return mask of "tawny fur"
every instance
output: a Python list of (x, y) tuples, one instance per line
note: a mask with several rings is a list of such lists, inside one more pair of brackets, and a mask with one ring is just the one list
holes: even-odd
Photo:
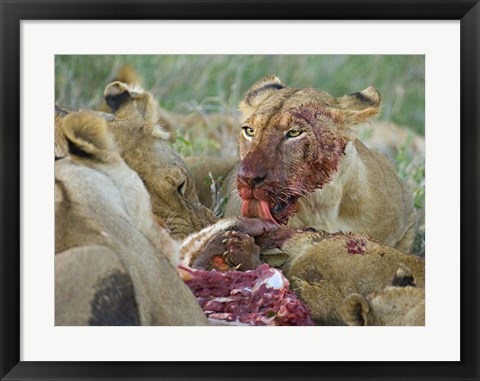
[[(132, 65), (127, 64), (120, 67), (117, 72), (112, 82), (119, 82), (127, 84), (133, 88), (140, 87), (143, 85), (143, 79), (137, 72)], [(175, 142), (176, 138), (176, 132), (177, 128), (175, 120), (169, 116), (169, 113), (159, 107), (157, 111), (158, 118), (157, 123), (162, 126), (164, 130), (168, 132), (168, 140), (171, 142)], [(104, 99), (101, 104), (97, 108), (97, 110), (108, 113), (113, 113), (112, 109)]]
[[(108, 118), (107, 126), (123, 159), (141, 178), (150, 195), (153, 212), (159, 223), (165, 223), (170, 230), (172, 237), (178, 240), (182, 240), (192, 233), (214, 222), (210, 210), (200, 203), (196, 194), (194, 181), (186, 165), (179, 154), (167, 143), (167, 133), (158, 123), (158, 105), (151, 94), (138, 88), (131, 88), (126, 84), (115, 82), (106, 87), (105, 92), (106, 96), (112, 96), (114, 101), (116, 96), (123, 100), (115, 111), (113, 118)], [(102, 117), (110, 114), (99, 113)]]
[[(70, 113), (74, 111), (70, 109), (63, 106), (55, 105), (54, 114), (54, 120), (55, 158), (56, 160), (68, 156), (68, 144), (63, 131), (62, 126), (63, 119)], [(114, 118), (112, 114), (105, 113), (105, 112), (80, 109), (79, 112), (89, 113), (93, 115), (103, 119), (109, 122), (113, 120)]]
[(422, 288), (412, 287), (388, 287), (381, 291), (372, 293), (365, 297), (358, 294), (351, 294), (345, 300), (340, 310), (340, 313), (345, 322), (349, 325), (359, 326), (360, 325), (375, 326), (379, 325), (384, 326), (425, 326), (425, 290)]
[[(153, 217), (150, 197), (137, 173), (128, 167), (116, 150), (114, 140), (110, 136), (106, 121), (88, 112), (70, 114), (62, 120), (62, 128), (69, 150), (69, 156), (55, 162), (55, 259), (56, 325), (116, 324), (116, 318), (121, 320), (123, 314), (112, 316), (116, 310), (104, 307), (116, 300), (111, 294), (120, 298), (128, 296), (128, 290), (133, 290), (128, 310), (122, 312), (137, 316), (139, 325), (205, 325), (206, 320), (194, 297), (179, 277), (169, 260), (176, 264), (178, 260), (178, 245)], [(102, 293), (102, 281), (108, 286)]]
[(157, 124), (158, 116), (158, 105), (150, 93), (139, 90), (133, 91), (125, 84), (114, 82), (106, 87), (105, 92), (106, 97), (113, 91), (128, 97), (114, 113), (115, 120), (110, 123), (109, 127), (120, 150), (122, 157), (131, 168), (139, 174), (151, 196), (154, 214), (167, 223), (173, 237), (177, 239), (183, 239), (193, 232), (199, 230), (213, 222), (213, 217), (210, 211), (199, 202), (191, 175), (181, 157), (162, 137), (162, 128)]
[[(376, 89), (369, 87), (361, 92), (336, 98), (325, 92), (311, 88), (298, 89), (285, 87), (277, 77), (271, 76), (259, 81), (248, 91), (240, 105), (242, 124), (254, 129), (256, 135), (250, 140), (240, 133), (239, 143), (242, 162), (253, 157), (259, 157), (254, 162), (265, 166), (267, 176), (276, 177), (282, 176), (287, 179), (315, 177), (322, 174), (309, 171), (305, 157), (315, 155), (307, 149), (321, 143), (313, 132), (317, 128), (322, 128), (337, 139), (339, 144), (344, 146), (344, 154), (341, 158), (337, 169), (331, 173), (330, 179), (324, 184), (318, 184), (315, 190), (298, 199), (296, 212), (288, 221), (288, 226), (295, 227), (305, 226), (332, 232), (359, 232), (404, 252), (409, 252), (412, 246), (416, 227), (416, 218), (411, 194), (398, 176), (392, 164), (383, 156), (366, 148), (355, 136), (352, 126), (365, 122), (380, 111), (380, 97)], [(241, 200), (235, 190), (230, 194), (225, 210), (225, 216), (240, 215)], [(305, 132), (298, 139), (284, 140), (284, 136), (293, 124), (300, 125)], [(306, 115), (317, 115), (319, 119), (311, 120), (309, 124), (294, 116), (302, 113)], [(237, 178), (233, 172), (229, 177), (226, 189), (235, 189)]]
[[(397, 250), (378, 243), (360, 235), (348, 234), (331, 234), (323, 232), (303, 232), (295, 234), (280, 245), (280, 249), (287, 259), (282, 267), (285, 275), (291, 280), (293, 289), (312, 311), (312, 317), (321, 325), (344, 325), (344, 320), (341, 315), (340, 310), (344, 299), (351, 294), (369, 295), (375, 292), (380, 292), (389, 286), (400, 284), (406, 279), (409, 285), (421, 289), (425, 288), (425, 277), (424, 260), (414, 255), (405, 254)], [(383, 324), (379, 319), (376, 324)], [(263, 256), (267, 261), (269, 256)]]
[(54, 139), (55, 139), (54, 143), (55, 159), (59, 159), (67, 156), (68, 152), (68, 148), (67, 141), (63, 133), (62, 128), (62, 121), (64, 117), (69, 113), (56, 106), (54, 116)]

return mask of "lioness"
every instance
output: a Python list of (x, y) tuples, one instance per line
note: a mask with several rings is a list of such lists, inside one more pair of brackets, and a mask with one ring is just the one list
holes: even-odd
[(178, 261), (179, 249), (176, 243), (154, 217), (152, 213), (150, 198), (139, 176), (126, 165), (117, 151), (104, 120), (88, 112), (71, 113), (63, 119), (61, 125), (70, 155), (55, 161), (55, 325), (206, 325), (206, 320), (194, 297), (178, 276), (170, 261), (176, 266)]
[(358, 232), (372, 237), (381, 242), (407, 253), (412, 247), (416, 225), (416, 219), (411, 195), (397, 175), (394, 168), (384, 156), (369, 150), (355, 137), (351, 130), (352, 125), (361, 123), (378, 114), (380, 107), (380, 95), (375, 88), (369, 87), (363, 91), (337, 98), (323, 91), (311, 88), (288, 88), (275, 76), (268, 76), (256, 82), (246, 94), (240, 105), (242, 117), (242, 128), (239, 139), (241, 161), (237, 171), (229, 180), (226, 188), (233, 188), (236, 181), (238, 190), (231, 195), (225, 209), (225, 216), (239, 215), (264, 218), (279, 224), (295, 227), (306, 226), (331, 232)]
[[(214, 222), (211, 211), (200, 203), (196, 194), (194, 182), (186, 165), (179, 154), (168, 144), (169, 132), (158, 124), (158, 104), (151, 94), (139, 88), (134, 88), (119, 82), (113, 82), (106, 87), (105, 94), (106, 101), (115, 113), (111, 114), (89, 111), (106, 119), (109, 133), (113, 135), (116, 145), (124, 161), (139, 175), (150, 194), (154, 215), (160, 221), (164, 221), (175, 239), (180, 240)], [(61, 134), (57, 133), (59, 123), (69, 110), (56, 108), (55, 120), (56, 136), (55, 150), (59, 152), (64, 145)]]
[(112, 133), (119, 148), (121, 156), (130, 167), (139, 174), (151, 196), (153, 212), (167, 223), (173, 237), (177, 239), (183, 239), (192, 233), (214, 222), (211, 212), (199, 202), (193, 181), (186, 165), (179, 154), (166, 142), (170, 134), (158, 122), (158, 104), (151, 94), (139, 88), (133, 88), (121, 82), (113, 82), (106, 87), (104, 92), (106, 101), (114, 113), (114, 119), (109, 125), (109, 129)]

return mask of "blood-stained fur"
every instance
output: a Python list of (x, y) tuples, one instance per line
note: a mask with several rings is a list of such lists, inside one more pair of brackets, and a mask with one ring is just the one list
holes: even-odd
[[(278, 246), (283, 253), (287, 254), (287, 259), (282, 268), (286, 276), (291, 280), (292, 288), (311, 310), (314, 320), (323, 325), (343, 325), (345, 322), (340, 312), (344, 299), (353, 293), (367, 296), (375, 292), (380, 292), (390, 286), (413, 286), (417, 288), (425, 288), (425, 264), (424, 260), (414, 255), (404, 253), (374, 241), (366, 237), (354, 234), (331, 234), (323, 232), (301, 232), (293, 235)], [(400, 314), (409, 313), (405, 308)], [(385, 324), (379, 320), (376, 324), (381, 325)]]
[[(270, 221), (250, 219), (234, 219), (224, 221), (207, 229), (208, 240), (191, 251), (190, 257), (182, 255), (184, 263), (196, 268), (229, 271), (234, 269), (247, 270), (254, 268), (261, 262), (266, 262), (273, 266), (281, 268), (285, 276), (289, 279), (292, 289), (311, 311), (312, 317), (319, 325), (416, 325), (421, 324), (424, 311), (424, 291), (413, 291), (409, 289), (423, 290), (425, 285), (424, 260), (414, 255), (406, 254), (361, 235), (355, 234), (332, 233), (310, 229), (276, 228)], [(352, 305), (345, 302), (348, 297), (351, 302), (361, 300), (355, 308), (362, 308), (360, 316), (357, 320)], [(389, 305), (398, 306), (397, 315), (387, 309)], [(409, 291), (392, 292), (388, 288), (398, 289), (407, 287)], [(256, 229), (247, 229), (255, 223)], [(235, 224), (243, 227), (238, 229)]]
[(227, 182), (227, 190), (236, 182), (238, 193), (231, 194), (225, 209), (225, 216), (239, 215), (262, 218), (293, 227), (312, 227), (330, 232), (359, 232), (407, 253), (411, 248), (416, 228), (416, 219), (411, 195), (397, 175), (393, 166), (384, 156), (369, 150), (357, 139), (351, 127), (366, 121), (380, 111), (380, 96), (376, 88), (370, 87), (360, 92), (336, 98), (323, 91), (311, 88), (291, 88), (284, 86), (276, 76), (269, 76), (259, 81), (248, 91), (240, 105), (242, 116), (242, 127), (239, 140), (241, 162), (236, 172)]

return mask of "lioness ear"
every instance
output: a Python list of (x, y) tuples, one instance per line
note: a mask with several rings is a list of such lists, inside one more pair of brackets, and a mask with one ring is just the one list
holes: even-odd
[(369, 311), (369, 305), (366, 299), (362, 296), (358, 294), (350, 294), (344, 301), (340, 310), (340, 314), (345, 322), (347, 324), (353, 326), (363, 326), (367, 325), (367, 315)]
[(265, 99), (273, 93), (285, 87), (277, 76), (273, 75), (270, 75), (259, 80), (249, 89), (241, 102), (239, 106), (240, 111), (246, 116), (251, 114)]
[[(122, 106), (126, 105), (128, 101), (134, 101), (135, 103), (132, 109), (128, 109), (128, 114), (132, 114), (134, 112), (138, 112), (144, 123), (144, 131), (156, 138), (164, 140), (168, 140), (170, 137), (170, 133), (159, 124), (159, 114), (158, 105), (152, 95), (139, 87), (134, 87), (118, 81), (114, 81), (106, 87), (104, 92), (105, 100), (108, 105), (116, 115)], [(124, 115), (124, 117), (128, 119), (131, 115)]]
[(413, 276), (410, 270), (405, 265), (401, 264), (399, 268), (398, 268), (394, 277), (391, 284), (392, 286), (401, 287), (413, 286), (414, 287), (416, 286), (414, 277)]
[(119, 81), (115, 81), (107, 85), (104, 91), (104, 97), (107, 104), (111, 108), (113, 113), (114, 113), (127, 101), (131, 98), (130, 89), (128, 85), (124, 83)]
[(85, 112), (76, 112), (66, 115), (62, 122), (62, 129), (67, 142), (70, 155), (85, 158), (97, 159), (102, 161), (106, 161), (111, 157), (111, 153), (115, 150), (113, 142), (107, 131), (107, 126), (105, 120), (92, 114), (92, 113), (84, 111)]
[(380, 111), (381, 98), (377, 89), (371, 86), (362, 91), (347, 95), (336, 99), (337, 106), (335, 112), (339, 114), (345, 125), (349, 126), (362, 123), (366, 121), (370, 118), (377, 115)]

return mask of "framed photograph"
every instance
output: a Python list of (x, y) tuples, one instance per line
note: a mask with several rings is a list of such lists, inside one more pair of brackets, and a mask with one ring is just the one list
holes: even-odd
[[(153, 1), (140, 3), (57, 1), (17, 2), (1, 0), (1, 206), (1, 379), (290, 379), (430, 379), (479, 380), (478, 168), (480, 6), (477, 1), (357, 2), (342, 1), (256, 2)], [(298, 120), (318, 126), (334, 121), (340, 126), (333, 135), (320, 127), (312, 130), (330, 153), (321, 168), (325, 178), (310, 180), (323, 190), (332, 177), (325, 168), (337, 168), (335, 148), (342, 158), (377, 149), (387, 157), (412, 198), (416, 228), (399, 237), (369, 229), (372, 243), (347, 235), (337, 236), (348, 255), (364, 254), (365, 247), (390, 247), (422, 257), (418, 274), (414, 264), (402, 265), (387, 286), (420, 286), (422, 309), (413, 308), (406, 324), (382, 315), (375, 292), (358, 301), (355, 286), (340, 294), (343, 301), (356, 301), (350, 314), (344, 311), (328, 320), (295, 282), (325, 281), (325, 274), (294, 272), (293, 261), (283, 270), (298, 297), (297, 312), (307, 305), (308, 317), (294, 324), (271, 306), (259, 315), (233, 318), (205, 301), (204, 291), (193, 288), (188, 267), (222, 270), (224, 266), (238, 269), (252, 259), (234, 262), (232, 249), (216, 257), (217, 246), (190, 245), (186, 239), (180, 250), (180, 273), (187, 285), (172, 271), (176, 286), (161, 295), (166, 305), (148, 304), (150, 288), (137, 285), (156, 281), (156, 271), (147, 272), (149, 247), (140, 245), (138, 235), (122, 232), (126, 248), (143, 247), (138, 258), (121, 257), (119, 264), (102, 262), (80, 273), (74, 258), (89, 258), (88, 250), (57, 260), (53, 254), (69, 252), (58, 240), (98, 245), (111, 241), (110, 221), (98, 227), (106, 240), (89, 242), (85, 233), (98, 214), (90, 200), (111, 193), (82, 170), (68, 177), (89, 196), (76, 200), (88, 214), (78, 225), (68, 223), (79, 214), (72, 202), (64, 209), (65, 221), (57, 215), (58, 200), (74, 200), (67, 186), (58, 163), (66, 154), (86, 161), (98, 156), (98, 165), (86, 165), (103, 174), (123, 165), (114, 186), (128, 178), (128, 223), (167, 228), (165, 246), (207, 226), (212, 211), (215, 216), (262, 217), (262, 234), (272, 226), (290, 223), (299, 232), (312, 235), (319, 232), (293, 223), (304, 207), (297, 198), (309, 188), (298, 190), (298, 197), (283, 188), (281, 197), (267, 202), (257, 195), (266, 177), (259, 168), (286, 155), (277, 147), (269, 160), (267, 150), (258, 150), (254, 159), (249, 143), (263, 134), (258, 120), (275, 124), (274, 131), (280, 131), (286, 117), (271, 116), (281, 109), (288, 109), (288, 124), (279, 142), (309, 133)], [(148, 155), (146, 147), (136, 158), (131, 138), (113, 134), (111, 139), (69, 128), (75, 117), (95, 120), (101, 130), (126, 117), (131, 125), (136, 115), (156, 115), (152, 123), (145, 121), (142, 128), (184, 159), (192, 179), (184, 180), (177, 164), (161, 161), (151, 178), (140, 159)], [(158, 176), (170, 179), (176, 195), (186, 199), (190, 182), (194, 180), (199, 203), (211, 210), (187, 229), (176, 211), (154, 207)], [(212, 169), (219, 162), (222, 169), (239, 150), (243, 166), (234, 178), (240, 197), (236, 206), (221, 192), (225, 175)], [(105, 320), (102, 308), (112, 309), (118, 297), (125, 298), (132, 283), (136, 289), (132, 315), (124, 303)], [(77, 292), (87, 278), (96, 276), (95, 292), (87, 302)], [(209, 237), (209, 230), (194, 239), (226, 245), (223, 235)], [(197, 300), (213, 326), (195, 327), (197, 312), (204, 319)], [(218, 157), (203, 172), (198, 154)], [(356, 283), (367, 289), (372, 264), (366, 264), (366, 273)], [(124, 293), (116, 294), (125, 278), (121, 266), (131, 269)], [(304, 325), (299, 327), (245, 327), (267, 322), (272, 325)], [(262, 251), (261, 259), (274, 267), (279, 256), (270, 257)], [(119, 203), (107, 196), (99, 213)], [(308, 166), (299, 164), (302, 180), (308, 185)], [(259, 238), (253, 242), (270, 249), (271, 241)], [(152, 318), (157, 311), (169, 310), (164, 320)], [(57, 138), (57, 117), (61, 119), (62, 139)], [(127, 109), (126, 100), (146, 103)], [(372, 214), (371, 219), (386, 221), (387, 215)], [(333, 275), (351, 270), (331, 267)], [(72, 114), (69, 108), (96, 111)], [(366, 144), (351, 148), (356, 137)], [(138, 231), (155, 245), (147, 230)], [(363, 177), (356, 166), (349, 175)], [(346, 224), (331, 229), (350, 232)], [(185, 301), (184, 292), (191, 297), (193, 309)], [(386, 200), (391, 214), (396, 201)], [(379, 248), (378, 255), (397, 256)], [(299, 143), (289, 143), (292, 151), (299, 150)], [(103, 277), (102, 266), (108, 266), (108, 277)], [(278, 138), (269, 132), (269, 145)], [(83, 302), (91, 308), (84, 316)], [(404, 308), (397, 303), (386, 308)]]

